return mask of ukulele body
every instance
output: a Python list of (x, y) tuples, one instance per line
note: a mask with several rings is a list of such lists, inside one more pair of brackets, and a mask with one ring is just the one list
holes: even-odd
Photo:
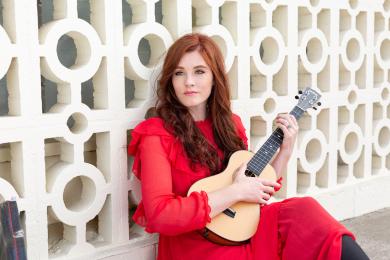
[[(211, 222), (206, 225), (206, 228), (217, 235), (229, 241), (239, 242), (246, 241), (254, 235), (258, 226), (260, 218), (260, 205), (256, 203), (243, 202), (239, 202), (229, 207), (235, 212), (233, 217), (228, 215), (223, 212), (212, 218)], [(244, 162), (248, 162), (254, 155), (252, 152), (243, 150), (233, 153), (229, 160), (227, 167), (223, 172), (200, 180), (193, 184), (189, 190), (188, 195), (194, 191), (201, 191), (212, 192), (228, 186), (233, 183), (233, 174)], [(276, 181), (276, 174), (272, 166), (267, 165), (262, 172), (259, 177), (270, 180)]]

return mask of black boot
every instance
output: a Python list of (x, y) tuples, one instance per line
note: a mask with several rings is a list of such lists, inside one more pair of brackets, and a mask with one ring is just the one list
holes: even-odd
[(353, 240), (350, 236), (344, 235), (342, 238), (342, 249), (341, 260), (365, 260), (369, 259), (368, 257), (362, 249), (355, 240)]

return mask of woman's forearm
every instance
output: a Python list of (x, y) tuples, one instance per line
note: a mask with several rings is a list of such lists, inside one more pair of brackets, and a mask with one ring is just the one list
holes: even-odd
[(282, 177), (283, 170), (287, 167), (287, 164), (291, 156), (291, 154), (283, 153), (279, 152), (271, 163), (271, 165), (275, 171), (278, 179), (279, 178)]
[[(233, 184), (220, 190), (208, 193), (208, 202), (211, 209), (210, 216), (212, 218), (239, 201), (244, 201), (262, 203), (266, 203), (269, 198), (269, 194), (273, 194), (275, 188), (280, 188), (280, 184), (273, 182), (269, 182), (265, 181), (264, 183), (258, 184), (259, 186), (252, 189), (247, 188), (255, 185), (240, 185), (237, 183), (233, 182)], [(279, 152), (271, 163), (271, 165), (274, 169), (278, 179), (281, 177), (283, 172), (286, 167), (291, 156), (296, 137), (298, 126), (295, 118), (291, 115), (280, 115), (277, 119), (277, 124), (283, 131), (285, 137)], [(241, 171), (243, 175), (244, 167), (242, 167)], [(242, 187), (248, 187), (243, 189)]]
[[(208, 203), (211, 209), (210, 213), (210, 217), (212, 218), (239, 201), (244, 201), (252, 203), (265, 204), (275, 191), (275, 188), (280, 188), (280, 184), (274, 181), (269, 180), (261, 178), (246, 177), (245, 172), (247, 165), (243, 163), (237, 170), (234, 175), (232, 184), (219, 190), (208, 193)], [(276, 162), (276, 167), (283, 167), (282, 162), (283, 162), (281, 154), (279, 158)]]
[(235, 184), (232, 184), (228, 186), (219, 190), (208, 193), (208, 202), (211, 209), (210, 213), (210, 217), (212, 218), (231, 206), (232, 205), (240, 201), (239, 193), (237, 192), (237, 188)]

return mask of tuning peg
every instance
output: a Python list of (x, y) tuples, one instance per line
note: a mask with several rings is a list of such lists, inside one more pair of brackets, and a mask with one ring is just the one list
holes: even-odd
[(321, 106), (321, 102), (318, 102), (317, 105), (320, 106)]
[(295, 99), (299, 99), (299, 96), (297, 95), (296, 94)]
[(301, 94), (303, 93), (302, 90), (299, 90), (298, 93)]
[(317, 110), (317, 108), (315, 107), (312, 108), (315, 110)]

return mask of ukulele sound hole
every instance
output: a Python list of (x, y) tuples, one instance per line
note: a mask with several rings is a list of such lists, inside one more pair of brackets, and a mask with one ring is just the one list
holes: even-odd
[(246, 176), (251, 177), (256, 177), (256, 174), (255, 174), (251, 171), (247, 169), (246, 168), (245, 174)]

